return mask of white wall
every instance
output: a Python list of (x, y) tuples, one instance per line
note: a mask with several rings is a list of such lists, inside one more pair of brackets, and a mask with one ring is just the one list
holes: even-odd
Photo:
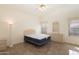
[[(0, 35), (6, 36), (6, 39), (8, 39), (9, 35), (6, 35), (10, 33), (9, 32), (8, 24), (4, 22), (6, 19), (9, 19), (9, 16), (11, 20), (11, 17), (14, 23), (12, 27), (12, 38), (13, 36), (12, 40), (13, 44), (23, 42), (23, 34), (24, 30), (28, 29), (29, 28), (33, 28), (38, 31), (40, 31), (39, 28), (40, 28), (39, 21), (48, 21), (48, 33), (51, 33), (52, 31), (52, 22), (57, 21), (60, 23), (60, 32), (64, 34), (68, 39), (63, 40), (66, 42), (77, 44), (79, 45), (79, 39), (78, 39), (79, 37), (69, 37), (68, 34), (68, 21), (70, 18), (79, 17), (79, 10), (78, 12), (79, 8), (79, 5), (48, 5), (48, 7), (45, 11), (41, 12), (38, 8), (38, 5), (0, 5), (0, 24), (2, 23), (2, 25), (0, 25), (0, 29), (1, 27), (0, 31)], [(5, 34), (2, 34), (3, 33)]]
[(4, 23), (0, 21), (0, 40), (3, 39), (4, 39), (8, 36), (6, 36), (7, 32), (7, 30), (5, 26), (7, 25), (3, 24)]
[[(24, 30), (29, 29), (27, 28), (32, 28), (36, 30), (37, 28), (38, 30), (36, 31), (41, 31), (39, 29), (40, 25), (39, 27), (39, 22), (36, 16), (33, 14), (27, 11), (26, 12), (22, 10), (22, 12), (19, 8), (17, 9), (16, 5), (0, 5), (0, 7), (4, 7), (0, 9), (0, 13), (1, 17), (0, 22), (0, 29), (1, 27), (0, 31), (0, 35), (2, 35), (2, 32), (5, 37), (6, 35), (6, 39), (10, 40), (9, 39), (9, 24), (4, 21), (9, 20), (11, 19), (14, 23), (12, 26), (12, 42), (13, 44), (25, 41), (23, 39), (23, 34)], [(29, 8), (29, 10), (30, 10), (30, 9)], [(4, 27), (4, 25), (5, 25), (5, 26)], [(8, 42), (9, 42), (9, 41), (8, 40)]]

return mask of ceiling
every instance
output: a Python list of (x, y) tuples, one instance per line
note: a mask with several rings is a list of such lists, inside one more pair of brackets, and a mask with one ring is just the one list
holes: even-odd
[(16, 11), (21, 12), (27, 14), (29, 14), (37, 16), (37, 15), (40, 16), (37, 14), (44, 14), (45, 13), (47, 15), (51, 15), (49, 16), (56, 15), (60, 15), (61, 14), (66, 16), (73, 15), (78, 15), (79, 17), (79, 5), (77, 4), (48, 4), (46, 10), (45, 9), (42, 13), (39, 9), (40, 7), (39, 8), (39, 4), (3, 4), (1, 5), (0, 6), (0, 14), (2, 11), (7, 12), (5, 11), (12, 12)]

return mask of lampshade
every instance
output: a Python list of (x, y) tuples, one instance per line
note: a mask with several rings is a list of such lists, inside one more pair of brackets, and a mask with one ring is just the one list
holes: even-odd
[(13, 21), (12, 20), (8, 20), (7, 23), (9, 24), (13, 24)]

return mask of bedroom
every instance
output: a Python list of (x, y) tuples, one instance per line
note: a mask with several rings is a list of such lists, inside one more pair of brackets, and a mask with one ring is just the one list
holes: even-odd
[[(18, 51), (18, 54), (33, 54), (33, 53), (30, 53), (30, 50), (32, 50), (32, 48), (35, 49), (32, 52), (34, 52), (36, 50), (38, 51), (35, 53), (34, 54), (57, 54), (60, 55), (60, 54), (64, 54), (64, 51), (66, 51), (66, 53), (65, 54), (68, 54), (69, 53), (69, 51), (72, 51), (67, 48), (66, 48), (67, 50), (63, 49), (63, 46), (62, 46), (63, 45), (63, 42), (69, 44), (77, 45), (78, 46), (79, 45), (79, 37), (78, 36), (74, 36), (72, 35), (72, 36), (69, 36), (69, 32), (68, 31), (69, 29), (68, 26), (69, 26), (69, 20), (72, 20), (72, 19), (79, 19), (79, 5), (78, 4), (75, 4), (75, 5), (74, 4), (71, 4), (69, 5), (69, 4), (47, 4), (47, 5), (42, 5), (44, 8), (42, 9), (41, 5), (40, 4), (2, 4), (0, 5), (0, 40), (7, 40), (5, 42), (2, 43), (1, 41), (0, 41), (2, 45), (11, 46), (11, 49), (14, 49), (15, 50), (16, 46), (15, 45), (17, 44), (17, 46), (19, 46), (18, 49), (20, 49), (26, 46), (26, 48), (23, 49), (24, 50), (24, 49), (28, 49), (27, 51), (27, 53), (24, 53), (25, 52), (20, 50), (20, 51)], [(22, 46), (19, 45), (19, 43), (21, 43), (24, 42), (24, 34), (27, 29), (32, 29), (36, 31), (37, 35), (39, 33), (40, 34), (42, 31), (46, 31), (44, 33), (48, 34), (48, 35), (51, 35), (52, 39), (51, 39), (52, 41), (57, 41), (57, 42), (52, 42), (52, 43), (49, 43), (49, 45), (48, 44), (46, 46), (44, 46), (41, 48), (39, 47), (37, 48), (35, 47), (35, 48), (31, 44), (28, 44), (26, 43), (26, 45), (25, 44), (21, 44)], [(41, 31), (41, 24), (43, 23), (43, 24), (46, 24), (46, 28), (44, 30)], [(56, 48), (56, 49), (50, 48), (50, 52), (49, 49), (45, 49), (51, 46), (51, 47), (54, 46), (54, 48)], [(1, 53), (3, 53), (6, 54), (7, 52), (4, 52), (2, 51)], [(54, 36), (58, 36), (56, 37), (57, 39), (54, 39)], [(58, 33), (54, 35), (52, 33)], [(43, 50), (44, 51), (44, 53), (42, 53), (42, 51), (41, 50)], [(53, 51), (53, 53), (50, 53), (51, 51)], [(57, 42), (61, 42), (61, 44), (60, 43), (57, 43)], [(60, 52), (56, 52), (60, 50)], [(63, 50), (63, 52), (61, 52), (61, 50)], [(54, 24), (57, 24), (54, 26)], [(53, 45), (50, 45), (50, 44), (53, 44)], [(77, 48), (74, 48), (74, 49), (77, 49)], [(14, 53), (14, 54), (17, 54), (17, 53)], [(54, 30), (55, 32), (53, 32)], [(5, 43), (7, 41), (7, 43)], [(26, 45), (28, 45), (27, 47)], [(11, 51), (14, 52), (14, 51)], [(48, 52), (45, 52), (48, 51)], [(59, 38), (61, 38), (59, 39)], [(62, 39), (63, 38), (63, 40)], [(54, 43), (56, 43), (54, 44)], [(71, 47), (72, 48), (72, 46)], [(33, 47), (31, 48), (31, 47)], [(60, 47), (62, 47), (60, 48)], [(60, 50), (60, 49), (62, 49)], [(41, 8), (41, 9), (40, 8)], [(57, 25), (57, 26), (56, 25)], [(54, 27), (55, 27), (55, 28)], [(57, 28), (56, 27), (57, 27)], [(27, 33), (27, 32), (26, 32)], [(51, 35), (52, 34), (52, 35)], [(64, 38), (63, 37), (64, 37)], [(14, 46), (14, 47), (13, 47)], [(30, 49), (30, 50), (29, 49)], [(52, 49), (53, 49), (53, 50)], [(28, 50), (29, 50), (29, 51)], [(55, 50), (56, 50), (56, 51)], [(55, 52), (54, 52), (55, 51)], [(41, 53), (40, 53), (41, 52)]]

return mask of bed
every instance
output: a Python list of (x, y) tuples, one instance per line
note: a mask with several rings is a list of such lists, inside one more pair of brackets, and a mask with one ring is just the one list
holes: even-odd
[(35, 45), (42, 46), (49, 42), (51, 37), (49, 35), (45, 34), (31, 34), (29, 35), (24, 35), (24, 42), (26, 42), (31, 43)]

